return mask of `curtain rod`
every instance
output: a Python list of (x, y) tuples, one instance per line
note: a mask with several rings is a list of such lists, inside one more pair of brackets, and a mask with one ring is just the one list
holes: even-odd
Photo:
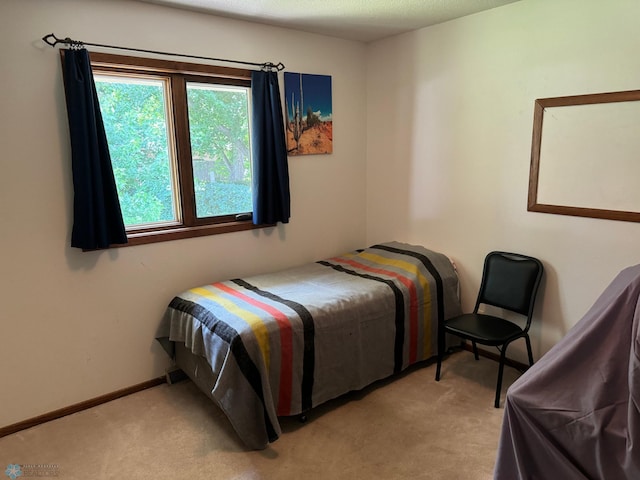
[(62, 39), (58, 38), (52, 33), (42, 37), (43, 41), (52, 47), (54, 47), (59, 44), (64, 44), (69, 45), (73, 48), (81, 48), (87, 45), (92, 46), (131, 51), (148, 53), (197, 59), (231, 63), (246, 65), (257, 66), (269, 71), (282, 71), (286, 66), (280, 62), (276, 64), (270, 62), (262, 63), (247, 62), (243, 61), (225, 59), (201, 56), (174, 53), (127, 47), (123, 47), (111, 45), (85, 42), (72, 39), (68, 37)]

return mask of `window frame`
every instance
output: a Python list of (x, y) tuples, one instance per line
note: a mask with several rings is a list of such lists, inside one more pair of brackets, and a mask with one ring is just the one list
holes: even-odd
[[(169, 88), (168, 94), (172, 118), (169, 122), (169, 131), (175, 152), (177, 163), (177, 178), (179, 201), (179, 221), (133, 228), (128, 228), (126, 232), (128, 243), (112, 245), (112, 247), (130, 246), (263, 228), (270, 227), (274, 225), (254, 225), (251, 219), (238, 219), (236, 214), (204, 218), (196, 218), (194, 185), (187, 102), (187, 82), (197, 82), (236, 86), (251, 87), (251, 70), (153, 58), (148, 58), (92, 52), (89, 54), (94, 74), (153, 75), (167, 77)], [(60, 51), (64, 62), (64, 50)]]

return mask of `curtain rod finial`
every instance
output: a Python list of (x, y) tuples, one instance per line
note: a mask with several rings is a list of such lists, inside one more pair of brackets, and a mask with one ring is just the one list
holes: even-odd
[(262, 65), (263, 70), (268, 71), (282, 71), (285, 67), (285, 65), (281, 62), (280, 61), (277, 65), (271, 62), (267, 62), (263, 64)]
[(47, 35), (43, 37), (42, 36), (42, 40), (49, 45), (53, 47), (54, 46), (58, 43), (58, 40), (56, 36), (52, 33), (51, 33)]

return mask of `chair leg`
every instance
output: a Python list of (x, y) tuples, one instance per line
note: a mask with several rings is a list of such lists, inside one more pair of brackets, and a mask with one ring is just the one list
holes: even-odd
[(529, 336), (527, 335), (526, 334), (525, 339), (528, 353), (529, 365), (530, 366), (532, 366), (534, 362), (533, 359), (532, 350)]
[(445, 334), (445, 327), (443, 323), (439, 323), (438, 329), (437, 348), (437, 363), (436, 376), (435, 380), (438, 381), (440, 380), (442, 359), (444, 355), (445, 347), (446, 343)]
[(479, 355), (476, 342), (474, 341), (472, 341), (472, 345), (474, 354), (475, 360), (479, 360)]
[(494, 406), (495, 408), (499, 408), (500, 404), (500, 398), (504, 366), (506, 353), (507, 345), (504, 345), (501, 352), (500, 359), (498, 375), (496, 391)]

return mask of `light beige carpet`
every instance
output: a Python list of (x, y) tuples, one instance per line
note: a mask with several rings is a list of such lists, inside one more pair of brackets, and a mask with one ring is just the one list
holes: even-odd
[[(295, 418), (282, 419), (283, 435), (264, 451), (247, 451), (237, 438), (226, 418), (190, 381), (156, 387), (0, 439), (0, 478), (5, 478), (5, 468), (10, 464), (35, 465), (55, 465), (59, 479), (169, 479), (174, 480), (217, 479), (461, 479), (491, 479), (504, 409), (493, 409), (497, 363), (485, 358), (475, 361), (469, 352), (458, 352), (444, 361), (441, 382), (434, 382), (435, 364), (414, 368), (390, 381), (382, 381), (360, 392), (355, 392), (319, 407), (310, 413), (308, 423), (302, 424)], [(506, 366), (502, 402), (506, 389), (520, 374)]]

